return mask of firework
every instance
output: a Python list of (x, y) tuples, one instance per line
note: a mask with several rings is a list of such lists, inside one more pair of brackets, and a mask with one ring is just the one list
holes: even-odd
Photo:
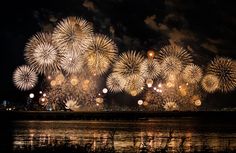
[(134, 77), (138, 77), (143, 75), (145, 73), (142, 70), (142, 66), (144, 62), (144, 57), (140, 54), (134, 51), (130, 51), (123, 53), (118, 59), (118, 60), (115, 64), (113, 70), (114, 72), (119, 74), (123, 77), (125, 78)]
[(150, 88), (151, 88), (154, 82), (152, 79), (148, 79), (147, 78), (146, 83), (149, 89)]
[(33, 69), (26, 65), (22, 65), (24, 66), (20, 66), (14, 71), (13, 76), (13, 81), (16, 87), (21, 90), (29, 90), (33, 88), (37, 83), (37, 79), (38, 79), (37, 75)]
[(147, 108), (150, 110), (154, 110), (152, 109), (161, 110), (159, 109), (163, 106), (162, 105), (163, 100), (161, 95), (156, 91), (159, 91), (159, 89), (155, 90), (151, 89), (149, 89), (145, 92), (144, 97), (144, 101), (146, 101), (150, 107)]
[(124, 89), (126, 82), (127, 81), (118, 74), (116, 73), (111, 73), (108, 77), (106, 83), (107, 86), (110, 91), (115, 92), (120, 92)]
[(65, 58), (62, 60), (61, 65), (62, 69), (66, 71), (66, 72), (72, 74), (70, 73), (75, 73), (80, 72), (84, 69), (83, 68), (84, 63), (82, 55), (80, 53), (73, 51), (69, 51), (71, 52), (66, 52), (65, 54)]
[[(178, 58), (172, 57), (166, 57), (163, 61), (161, 65), (162, 69), (163, 72), (166, 77), (169, 77), (167, 78), (171, 80), (175, 79), (175, 77), (176, 75), (180, 73), (182, 69), (182, 65), (180, 60)], [(172, 78), (173, 76), (174, 78)]]
[(85, 20), (81, 18), (72, 17), (68, 17), (59, 22), (55, 29), (53, 33), (52, 39), (56, 46), (64, 51), (76, 50), (81, 53), (89, 46), (92, 41), (93, 29), (91, 25)]
[(142, 91), (143, 86), (144, 88), (144, 82), (145, 80), (141, 77), (132, 77), (132, 78), (130, 77), (126, 82), (124, 90), (128, 93), (132, 95), (133, 96), (135, 96), (141, 93)]
[(175, 100), (171, 98), (168, 98), (164, 99), (164, 101), (163, 108), (167, 111), (171, 111), (178, 110), (179, 109), (177, 104)]
[(78, 105), (78, 99), (77, 98), (69, 97), (65, 100), (65, 108), (68, 109), (72, 110), (73, 111), (78, 111), (80, 107), (80, 105)]
[(191, 56), (186, 50), (179, 46), (175, 45), (168, 45), (170, 46), (166, 46), (162, 48), (161, 49), (158, 55), (158, 58), (160, 62), (165, 61), (163, 60), (167, 58), (168, 57), (172, 57), (177, 58), (180, 62), (181, 60), (182, 65), (190, 65), (188, 64), (192, 63), (192, 58)]
[(217, 76), (209, 74), (207, 74), (207, 75), (203, 77), (201, 84), (203, 89), (208, 92), (211, 93), (217, 90), (219, 86), (219, 80)]
[(155, 52), (153, 50), (149, 50), (147, 53), (147, 55), (149, 59), (153, 59), (155, 56)]
[(192, 64), (187, 66), (186, 66), (184, 70), (183, 69), (183, 74), (182, 74), (184, 81), (185, 81), (192, 84), (197, 83), (201, 80), (202, 76), (202, 71), (200, 67), (196, 65)]
[(219, 88), (222, 92), (226, 92), (234, 90), (236, 86), (236, 66), (235, 62), (230, 59), (226, 58), (218, 57), (211, 61), (207, 68), (209, 74), (211, 74), (217, 76), (219, 80)]
[(160, 73), (161, 70), (160, 65), (155, 59), (149, 59), (145, 60), (143, 64), (141, 66), (141, 72), (145, 72), (143, 74), (144, 78), (154, 79), (158, 77)]
[(53, 72), (59, 70), (60, 68), (60, 64), (62, 57), (63, 59), (63, 54), (58, 50), (55, 47), (52, 43), (51, 34), (45, 33), (38, 33), (30, 39), (25, 48), (25, 58), (28, 63), (39, 73), (41, 74), (43, 73), (45, 74), (49, 72)]
[(47, 97), (44, 97), (47, 99), (42, 105), (47, 108), (48, 106), (50, 109), (51, 110), (61, 110), (65, 108), (65, 104), (63, 100), (65, 99), (67, 92), (65, 92), (65, 82), (64, 84), (59, 86), (55, 86), (54, 88), (50, 88), (45, 92), (47, 93)]
[(99, 34), (95, 34), (93, 38), (93, 42), (90, 45), (86, 50), (87, 59), (87, 63), (89, 71), (93, 74), (97, 74), (100, 75), (107, 71), (109, 67), (110, 67), (112, 62), (116, 59), (118, 50), (117, 47), (113, 41), (104, 35)]
[(201, 97), (197, 95), (193, 95), (195, 96), (191, 96), (193, 97), (191, 98), (192, 102), (194, 105), (199, 107), (200, 105), (201, 107), (202, 102), (200, 98)]

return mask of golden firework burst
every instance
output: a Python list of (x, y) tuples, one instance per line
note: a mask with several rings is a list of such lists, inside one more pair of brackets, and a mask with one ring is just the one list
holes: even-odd
[(116, 73), (111, 73), (107, 78), (106, 84), (109, 90), (113, 92), (120, 92), (124, 89), (126, 82), (127, 81), (118, 74)]
[(196, 65), (192, 64), (188, 65), (187, 65), (183, 71), (182, 75), (185, 82), (186, 81), (188, 83), (195, 84), (193, 83), (197, 83), (201, 80), (202, 76), (202, 71), (200, 67)]
[(157, 60), (153, 59), (146, 59), (142, 65), (141, 66), (141, 72), (143, 72), (143, 77), (145, 78), (154, 79), (158, 77), (161, 71), (161, 67), (159, 63), (158, 64)]
[(182, 47), (175, 45), (170, 45), (166, 46), (162, 48), (161, 49), (158, 55), (158, 57), (157, 57), (160, 62), (163, 62), (165, 58), (170, 57), (174, 57), (178, 59), (178, 60), (182, 62), (180, 63), (184, 66), (188, 65), (193, 62), (192, 57), (183, 47)]
[(203, 89), (208, 92), (211, 93), (215, 92), (218, 88), (219, 86), (219, 80), (217, 76), (210, 74), (208, 74), (204, 76), (201, 83)]
[(144, 62), (144, 57), (139, 53), (135, 51), (130, 51), (123, 53), (118, 59), (118, 60), (114, 65), (113, 72), (117, 73), (123, 77), (126, 78), (132, 77), (131, 78), (135, 77), (139, 77), (143, 75), (145, 72), (142, 71), (142, 66)]
[(89, 71), (93, 74), (101, 75), (102, 74), (106, 72), (110, 67), (113, 61), (116, 59), (118, 50), (116, 44), (110, 39), (104, 35), (99, 34), (95, 34), (93, 38), (93, 41), (86, 50), (86, 59)]
[(33, 68), (39, 73), (41, 74), (43, 73), (45, 74), (54, 72), (59, 70), (60, 68), (61, 61), (63, 57), (63, 53), (56, 49), (52, 42), (52, 35), (48, 33), (38, 33), (32, 37), (26, 45), (25, 50), (25, 58), (29, 65)]
[(29, 90), (33, 88), (37, 83), (38, 78), (37, 75), (34, 70), (30, 67), (26, 65), (21, 66), (17, 67), (13, 74), (13, 81), (16, 87), (21, 90)]
[(73, 17), (68, 17), (59, 22), (57, 26), (55, 28), (52, 38), (53, 42), (57, 47), (66, 52), (73, 50), (83, 53), (88, 46), (89, 46), (92, 41), (93, 29), (90, 23), (89, 23), (85, 20), (81, 18)]
[(207, 72), (210, 74), (217, 76), (219, 80), (219, 89), (223, 92), (228, 92), (234, 90), (236, 86), (236, 65), (234, 61), (228, 58), (218, 57), (216, 58), (214, 58), (208, 66), (207, 68)]

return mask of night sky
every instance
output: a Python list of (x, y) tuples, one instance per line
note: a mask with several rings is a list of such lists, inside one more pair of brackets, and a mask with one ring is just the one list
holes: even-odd
[[(107, 35), (114, 39), (118, 46), (120, 53), (124, 51), (133, 49), (144, 52), (150, 49), (158, 50), (165, 45), (172, 43), (177, 43), (188, 49), (192, 54), (195, 63), (203, 67), (212, 59), (217, 56), (229, 57), (236, 60), (236, 15), (234, 1), (223, 1), (212, 0), (204, 1), (194, 0), (190, 1), (184, 0), (85, 0), (81, 0), (34, 1), (30, 2), (22, 1), (18, 5), (15, 1), (8, 0), (4, 5), (2, 1), (0, 32), (1, 45), (0, 76), (0, 101), (5, 99), (19, 103), (24, 103), (25, 97), (31, 91), (23, 92), (16, 89), (12, 82), (12, 74), (17, 66), (25, 64), (24, 57), (24, 48), (28, 39), (37, 32), (42, 31), (50, 31), (56, 25), (57, 21), (65, 17), (72, 16), (82, 17), (94, 24), (95, 32), (102, 33)], [(219, 93), (208, 95), (203, 105), (210, 108), (236, 107), (236, 91), (226, 94)]]

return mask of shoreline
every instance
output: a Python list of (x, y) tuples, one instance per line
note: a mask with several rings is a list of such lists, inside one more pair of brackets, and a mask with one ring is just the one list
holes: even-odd
[(211, 119), (217, 120), (234, 121), (236, 118), (236, 111), (199, 111), (191, 112), (193, 111), (180, 112), (176, 111), (170, 112), (148, 112), (126, 111), (114, 111), (86, 112), (74, 112), (54, 111), (50, 111), (52, 112), (46, 111), (0, 111), (0, 119), (3, 120), (7, 120), (11, 121), (18, 120), (145, 120), (163, 118), (188, 118), (197, 119), (199, 118), (203, 120), (213, 120)]

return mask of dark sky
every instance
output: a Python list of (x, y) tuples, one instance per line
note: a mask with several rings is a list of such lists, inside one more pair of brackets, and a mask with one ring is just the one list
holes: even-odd
[[(214, 56), (224, 56), (236, 59), (236, 15), (234, 1), (224, 1), (210, 0), (206, 1), (192, 0), (132, 0), (76, 0), (34, 1), (30, 2), (24, 1), (16, 2), (9, 0), (1, 4), (1, 26), (0, 30), (1, 48), (0, 73), (0, 100), (7, 99), (14, 101), (21, 102), (25, 100), (23, 96), (29, 93), (17, 91), (12, 82), (12, 73), (16, 67), (25, 63), (23, 55), (25, 44), (30, 37), (37, 32), (42, 31), (50, 31), (57, 21), (64, 17), (71, 16), (77, 16), (82, 17), (93, 23), (96, 31), (113, 37), (119, 48), (120, 52), (130, 49), (145, 51), (149, 49), (159, 49), (170, 42), (178, 43), (187, 48), (192, 52), (195, 63), (201, 66), (205, 66)], [(221, 107), (236, 106), (235, 98), (236, 92), (226, 94), (222, 94), (218, 93), (207, 97), (205, 105), (213, 107)]]

